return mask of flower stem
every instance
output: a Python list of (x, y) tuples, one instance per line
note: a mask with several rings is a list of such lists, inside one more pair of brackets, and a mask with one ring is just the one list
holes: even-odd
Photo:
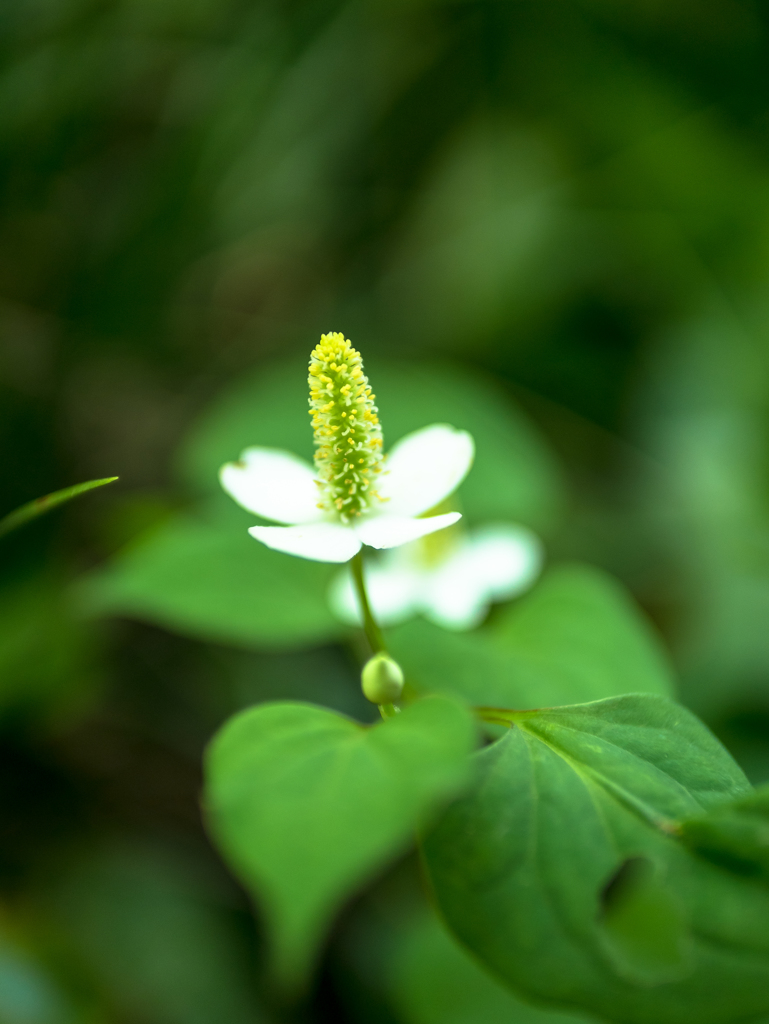
[[(363, 627), (373, 654), (386, 651), (383, 636), (372, 612), (365, 584), (363, 554), (361, 549), (352, 559), (350, 565), (363, 619)], [(379, 705), (380, 715), (385, 719), (397, 715), (398, 709), (391, 703)]]
[(372, 655), (386, 650), (381, 631), (373, 616), (370, 605), (365, 584), (363, 554), (360, 550), (352, 559), (350, 565), (363, 619), (363, 628), (372, 650)]

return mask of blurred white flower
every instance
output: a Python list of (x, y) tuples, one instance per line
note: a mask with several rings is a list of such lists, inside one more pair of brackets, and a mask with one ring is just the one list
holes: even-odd
[[(393, 625), (420, 613), (443, 627), (453, 629), (469, 629), (481, 624), (493, 602), (510, 599), (530, 587), (540, 573), (543, 557), (542, 545), (536, 535), (525, 527), (501, 524), (484, 527), (467, 534), (452, 530), (410, 544), (368, 563), (365, 568), (366, 587), (374, 615), (382, 625)], [(332, 609), (343, 621), (359, 625), (360, 617), (357, 595), (349, 572), (345, 570), (332, 583), (329, 596)]]
[(310, 367), (310, 400), (316, 444), (315, 468), (290, 452), (258, 447), (246, 448), (238, 462), (225, 464), (219, 473), (222, 486), (240, 505), (255, 514), (285, 525), (251, 527), (249, 534), (271, 548), (312, 560), (343, 563), (353, 558), (364, 544), (376, 548), (395, 548), (455, 524), (462, 516), (456, 511), (420, 518), (454, 491), (470, 469), (475, 451), (471, 434), (443, 424), (432, 425), (402, 438), (383, 460), (382, 439), (374, 398), (363, 371), (359, 354), (341, 334), (324, 335), (314, 351)]

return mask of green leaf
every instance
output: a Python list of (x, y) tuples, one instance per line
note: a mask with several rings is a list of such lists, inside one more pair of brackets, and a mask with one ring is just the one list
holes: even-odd
[(533, 591), (501, 612), (487, 628), (471, 634), (451, 633), (423, 621), (414, 621), (387, 633), (390, 650), (405, 668), (410, 683), (420, 692), (446, 692), (456, 694), (476, 704), (519, 708), (560, 705), (606, 698), (636, 691), (669, 695), (672, 691), (672, 675), (658, 639), (622, 587), (606, 574), (587, 566), (571, 565), (550, 569)]
[(425, 914), (413, 922), (398, 946), (391, 969), (391, 989), (399, 1020), (406, 1024), (581, 1024), (587, 1024), (588, 1018), (536, 1007), (522, 1001), (481, 968), (453, 939), (434, 916)]
[[(437, 364), (402, 364), (387, 360), (368, 360), (363, 346), (364, 363), (376, 395), (387, 449), (403, 435), (438, 421), (471, 431), (476, 441), (476, 460), (460, 491), (461, 503), (469, 520), (514, 519), (540, 529), (556, 520), (563, 500), (563, 485), (557, 464), (547, 446), (510, 397), (500, 393), (496, 385), (484, 377)], [(243, 381), (219, 400), (191, 433), (180, 459), (182, 477), (204, 493), (218, 492), (218, 470), (224, 462), (237, 458), (246, 446), (259, 445), (284, 448), (312, 460), (312, 435), (307, 414), (307, 361), (284, 362)]]
[(0, 520), (0, 537), (25, 524), (29, 521), (86, 492), (118, 480), (117, 476), (108, 478), (96, 479), (72, 486), (35, 499), (11, 512)]
[(673, 674), (659, 639), (629, 593), (611, 576), (593, 567), (585, 565), (565, 565), (550, 570), (535, 589), (522, 601), (509, 607), (493, 622), (492, 635), (499, 646), (555, 679), (561, 678), (564, 692), (585, 693), (581, 700), (598, 699), (624, 693), (646, 692), (671, 695), (674, 688)]
[(346, 629), (332, 616), (325, 597), (329, 582), (338, 567), (296, 558), (272, 551), (254, 540), (247, 534), (248, 516), (235, 509), (220, 521), (178, 516), (142, 537), (103, 568), (78, 582), (78, 596), (84, 610), (92, 614), (118, 614), (143, 619), (192, 636), (248, 646), (276, 647), (325, 641), (341, 635)]
[(635, 981), (653, 984), (686, 976), (691, 970), (691, 951), (686, 919), (680, 902), (667, 884), (659, 866), (645, 857), (632, 857), (624, 862), (602, 894), (602, 911), (600, 922), (605, 932), (605, 946), (614, 959), (617, 971)]
[(717, 807), (706, 814), (681, 822), (679, 834), (686, 844), (698, 854), (728, 867), (737, 872), (752, 876), (769, 885), (769, 785), (764, 785), (753, 792), (733, 802)]
[[(457, 936), (505, 981), (534, 997), (574, 1006), (629, 1024), (717, 1024), (769, 1011), (769, 890), (690, 854), (676, 836), (676, 820), (690, 818), (750, 791), (744, 776), (715, 738), (689, 712), (657, 696), (632, 695), (579, 706), (510, 714), (513, 726), (501, 740), (477, 753), (474, 788), (452, 805), (424, 845), (426, 865), (442, 912)], [(637, 857), (649, 863), (644, 878), (612, 907), (612, 887)]]
[(255, 445), (289, 450), (311, 461), (313, 457), (313, 436), (307, 412), (309, 391), (307, 384), (310, 346), (305, 360), (296, 359), (278, 363), (241, 379), (217, 398), (193, 426), (179, 452), (178, 469), (181, 479), (202, 494), (220, 494), (219, 470), (224, 463), (238, 458), (244, 448)]
[(309, 970), (327, 924), (344, 899), (406, 847), (415, 827), (465, 781), (475, 732), (471, 716), (462, 707), (441, 697), (416, 702), (398, 715), (370, 728), (312, 704), (278, 703), (257, 706), (231, 719), (214, 739), (207, 755), (205, 803), (212, 832), (225, 856), (263, 908), (273, 944), (275, 973), (287, 984), (299, 983)]
[(558, 519), (564, 498), (564, 486), (556, 460), (544, 441), (510, 396), (501, 392), (495, 382), (473, 371), (452, 369), (444, 364), (387, 362), (371, 359), (365, 364), (376, 393), (387, 449), (400, 437), (435, 422), (447, 422), (460, 429), (467, 429), (475, 438), (476, 454), (473, 467), (459, 490), (462, 507), (469, 521), (516, 520), (541, 530), (549, 528)]

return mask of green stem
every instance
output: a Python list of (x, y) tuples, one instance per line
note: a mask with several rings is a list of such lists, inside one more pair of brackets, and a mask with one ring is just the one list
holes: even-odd
[(360, 550), (353, 558), (350, 563), (353, 578), (363, 618), (363, 628), (372, 650), (372, 655), (386, 650), (381, 630), (373, 617), (365, 585), (363, 554)]
[[(365, 583), (363, 554), (361, 549), (351, 560), (351, 570), (362, 614), (364, 630), (373, 654), (386, 651), (383, 635), (373, 615), (368, 597)], [(393, 717), (398, 713), (398, 709), (391, 703), (378, 706), (383, 719)]]

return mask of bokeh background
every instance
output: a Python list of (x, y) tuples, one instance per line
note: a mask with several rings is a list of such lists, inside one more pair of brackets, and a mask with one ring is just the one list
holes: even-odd
[[(342, 330), (372, 360), (439, 363), (456, 375), (486, 375), (548, 454), (562, 496), (532, 517), (552, 560), (585, 560), (614, 574), (630, 589), (669, 647), (683, 700), (709, 723), (757, 783), (769, 777), (769, 12), (756, 0), (148, 0), (15, 0), (0, 7), (0, 512), (80, 479), (118, 474), (121, 481), (3, 539), (0, 578), (0, 1017), (3, 1024), (246, 1024), (274, 1019), (458, 1024), (526, 1019), (494, 990), (484, 1011), (458, 995), (438, 1010), (423, 988), (442, 938), (418, 936), (395, 999), (382, 980), (394, 906), (414, 899), (414, 866), (405, 861), (349, 910), (335, 932), (310, 1003), (290, 1010), (276, 1006), (259, 969), (260, 936), (246, 898), (205, 839), (198, 807), (201, 750), (223, 717), (252, 701), (277, 696), (314, 697), (355, 714), (361, 710), (350, 653), (332, 643), (280, 651), (220, 642), (131, 617), (84, 615), (75, 595), (79, 579), (194, 500), (177, 454), (213, 401), (283, 359), (305, 360), (321, 331)], [(481, 991), (484, 979), (467, 975), (460, 991)]]

